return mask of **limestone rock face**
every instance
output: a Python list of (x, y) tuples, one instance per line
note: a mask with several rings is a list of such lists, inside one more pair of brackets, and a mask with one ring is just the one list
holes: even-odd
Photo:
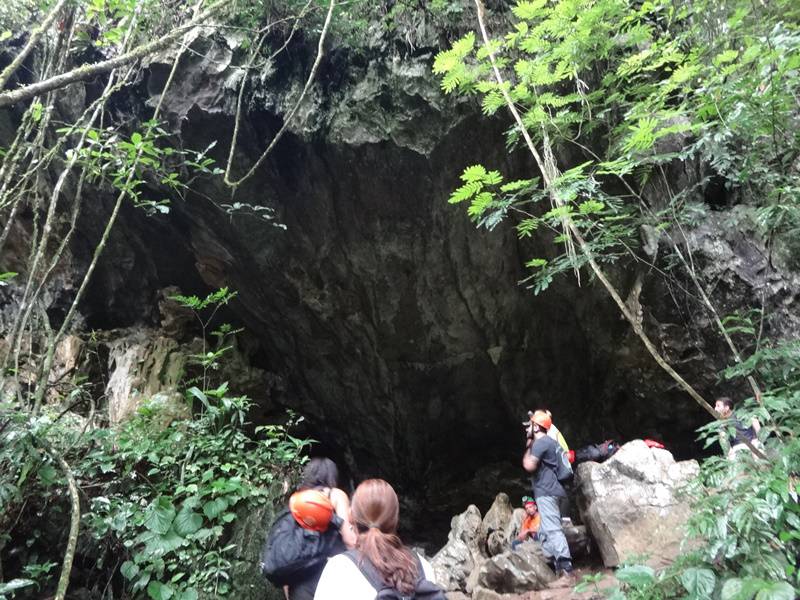
[[(239, 292), (226, 314), (254, 337), (253, 365), (275, 374), (279, 403), (304, 415), (314, 437), (344, 459), (355, 477), (382, 476), (394, 482), (402, 496), (425, 495), (434, 479), (459, 496), (464, 489), (484, 493), (471, 479), (486, 464), (519, 459), (519, 421), (528, 409), (547, 405), (570, 442), (597, 441), (599, 432), (621, 440), (660, 433), (684, 456), (695, 450), (693, 431), (707, 417), (661, 373), (601, 288), (592, 282), (579, 286), (569, 276), (555, 280), (546, 293), (535, 296), (518, 282), (528, 276), (527, 259), (548, 255), (543, 241), (519, 239), (509, 221), (490, 231), (475, 228), (462, 207), (446, 203), (465, 165), (486, 164), (510, 179), (535, 176), (522, 153), (507, 153), (502, 135), (508, 121), (484, 119), (477, 103), (442, 95), (430, 65), (441, 44), (436, 28), (422, 36), (409, 31), (414, 49), (377, 26), (356, 49), (336, 40), (322, 62), (317, 78), (288, 132), (252, 178), (232, 192), (216, 177), (199, 177), (184, 199), (174, 199), (169, 214), (149, 216), (125, 204), (81, 304), (74, 329), (110, 330), (159, 326), (159, 290), (171, 285), (190, 295), (226, 284)], [(727, 225), (730, 210), (711, 211), (700, 227), (685, 233), (697, 267), (714, 284), (712, 297), (722, 315), (764, 304), (765, 335), (795, 338), (800, 334), (797, 273), (772, 256), (755, 235)], [(234, 33), (193, 38), (162, 108), (171, 139), (182, 148), (204, 150), (223, 167), (228, 157), (243, 56)], [(731, 358), (702, 311), (688, 311), (672, 302), (668, 283), (622, 259), (609, 272), (626, 297), (640, 274), (643, 325), (676, 368), (704, 394), (719, 386), (713, 374)], [(315, 51), (316, 32), (296, 38), (287, 54), (249, 81), (234, 159), (234, 176), (247, 172), (281, 126), (304, 81)], [(110, 211), (108, 193), (94, 189), (67, 253), (44, 292), (41, 303), (53, 315), (63, 314), (75, 294)], [(129, 97), (115, 98), (114, 110), (134, 128), (152, 112), (174, 56), (154, 55)], [(0, 330), (6, 329), (19, 305), (33, 218), (22, 215), (3, 249), (3, 268), (21, 273), (16, 281), (0, 288)], [(116, 418), (126, 413), (131, 391), (117, 381)], [(120, 364), (138, 360), (138, 350), (121, 342), (116, 351)], [(663, 242), (652, 231), (643, 244), (656, 261)], [(166, 332), (183, 327), (185, 314), (163, 320)], [(171, 195), (156, 182), (146, 183), (154, 198)], [(71, 113), (89, 97), (78, 85)], [(8, 146), (12, 130), (0, 126), (0, 146)], [(564, 166), (578, 157), (558, 156)], [(659, 398), (656, 408), (643, 400)]]
[(699, 474), (699, 466), (695, 460), (676, 462), (668, 450), (649, 448), (642, 440), (635, 440), (624, 445), (612, 458), (601, 464), (589, 462), (578, 465), (577, 476), (579, 492), (579, 503), (584, 522), (588, 524), (606, 567), (613, 567), (635, 555), (648, 555), (651, 566), (660, 567), (668, 564), (677, 556), (690, 506), (678, 496), (680, 489)]
[(187, 406), (178, 390), (179, 383), (183, 375), (187, 357), (186, 351), (181, 349), (177, 341), (146, 329), (138, 329), (116, 339), (109, 344), (109, 377), (106, 389), (109, 419), (112, 424), (117, 424), (134, 413), (145, 400), (161, 405), (162, 412), (173, 412), (176, 419), (188, 415)]
[(454, 517), (451, 522), (451, 530), (446, 544), (431, 560), (438, 584), (448, 591), (464, 591), (466, 587), (466, 582), (476, 565), (480, 563), (483, 557), (481, 538), (481, 532), (482, 522), (480, 512), (474, 505), (470, 505), (465, 512)]

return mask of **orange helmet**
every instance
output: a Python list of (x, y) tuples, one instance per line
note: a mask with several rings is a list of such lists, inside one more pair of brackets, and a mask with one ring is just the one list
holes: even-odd
[(536, 410), (530, 418), (531, 422), (536, 424), (546, 430), (550, 429), (552, 425), (552, 419), (549, 414), (545, 411), (541, 410)]
[(326, 531), (335, 511), (329, 498), (319, 491), (311, 489), (297, 491), (290, 497), (289, 504), (289, 509), (297, 523), (305, 529), (322, 532)]

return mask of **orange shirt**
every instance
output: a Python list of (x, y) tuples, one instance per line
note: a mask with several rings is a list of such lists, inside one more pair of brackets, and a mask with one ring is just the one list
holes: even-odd
[(540, 516), (538, 512), (533, 516), (528, 516), (527, 514), (522, 523), (521, 528), (522, 531), (538, 532), (540, 525)]

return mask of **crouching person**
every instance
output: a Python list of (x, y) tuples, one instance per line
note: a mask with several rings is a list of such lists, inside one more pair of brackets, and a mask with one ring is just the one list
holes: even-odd
[(371, 479), (360, 484), (353, 495), (350, 510), (350, 520), (357, 532), (355, 549), (329, 559), (323, 571), (313, 600), (367, 600), (412, 597), (418, 600), (445, 600), (444, 592), (434, 583), (434, 574), (430, 563), (406, 547), (397, 535), (399, 516), (399, 504), (397, 494), (385, 480)]
[(541, 518), (538, 512), (538, 508), (534, 499), (529, 496), (526, 496), (522, 499), (525, 512), (525, 516), (521, 522), (520, 531), (516, 538), (511, 543), (512, 549), (516, 549), (517, 546), (528, 540), (538, 540), (538, 534)]

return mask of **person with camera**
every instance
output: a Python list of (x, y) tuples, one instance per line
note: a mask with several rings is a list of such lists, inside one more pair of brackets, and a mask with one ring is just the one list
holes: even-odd
[(558, 442), (547, 435), (552, 423), (551, 417), (544, 411), (538, 410), (531, 414), (526, 430), (526, 448), (522, 460), (523, 469), (532, 474), (533, 495), (538, 507), (540, 518), (540, 524), (538, 534), (545, 555), (553, 560), (555, 573), (561, 576), (556, 585), (567, 585), (572, 583), (573, 577), (572, 573), (573, 569), (571, 555), (562, 527), (559, 499), (567, 495), (557, 476), (557, 466), (560, 459)]

